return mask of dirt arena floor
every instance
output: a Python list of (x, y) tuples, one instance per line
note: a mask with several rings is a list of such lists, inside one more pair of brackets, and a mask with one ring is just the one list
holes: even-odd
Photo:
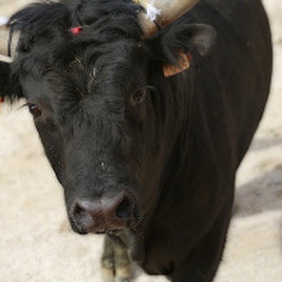
[[(0, 115), (0, 282), (33, 281), (55, 281), (76, 282), (101, 281), (99, 261), (103, 237), (93, 235), (81, 237), (70, 230), (65, 211), (62, 190), (56, 180), (45, 158), (31, 119), (27, 111), (16, 105), (11, 108), (7, 106), (2, 107)], [(263, 0), (270, 19), (273, 33), (274, 53), (274, 73), (270, 99), (262, 122), (250, 150), (241, 167), (237, 178), (236, 211), (231, 226), (222, 263), (215, 282), (282, 282), (282, 276), (282, 0)], [(14, 11), (29, 1), (0, 0), (0, 16), (8, 16)], [(142, 274), (137, 278), (138, 282), (168, 281), (162, 277), (153, 278)]]

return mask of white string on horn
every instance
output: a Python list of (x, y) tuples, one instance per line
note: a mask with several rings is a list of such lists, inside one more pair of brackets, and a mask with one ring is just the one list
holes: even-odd
[(170, 24), (179, 18), (194, 7), (200, 0), (132, 0), (137, 4), (143, 7), (145, 9), (140, 11), (139, 16), (139, 20), (144, 32), (143, 37), (146, 38), (157, 32), (159, 29), (164, 27)]
[(161, 13), (161, 10), (156, 8), (153, 4), (148, 4), (146, 7), (146, 14), (148, 19), (152, 21), (154, 21), (157, 19), (157, 15), (158, 17)]

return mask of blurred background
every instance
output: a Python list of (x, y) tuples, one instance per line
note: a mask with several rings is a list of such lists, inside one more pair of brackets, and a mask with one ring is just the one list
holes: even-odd
[[(22, 109), (20, 103), (11, 107), (7, 105), (1, 106), (0, 115), (0, 282), (30, 281), (70, 281), (75, 282), (90, 281), (101, 282), (99, 260), (102, 244), (102, 237), (93, 235), (81, 236), (74, 234), (69, 227), (65, 211), (62, 190), (55, 178), (45, 158), (31, 119), (26, 109)], [(273, 34), (274, 52), (274, 73), (270, 99), (264, 117), (251, 148), (238, 173), (235, 210), (222, 263), (215, 282), (263, 282), (267, 281), (276, 282), (282, 281), (282, 0), (264, 0), (263, 2), (269, 15)], [(0, 0), (0, 16), (8, 16), (31, 1), (25, 0)], [(141, 274), (136, 281), (141, 282), (168, 281), (163, 277), (154, 278)]]

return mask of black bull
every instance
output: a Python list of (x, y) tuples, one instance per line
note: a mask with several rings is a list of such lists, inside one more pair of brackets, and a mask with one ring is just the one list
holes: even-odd
[[(201, 1), (195, 8), (175, 23), (147, 39), (142, 38), (142, 31), (136, 19), (136, 5), (128, 1), (95, 1), (78, 4), (43, 4), (32, 6), (14, 15), (10, 22), (13, 29), (21, 32), (17, 56), (12, 64), (0, 62), (0, 91), (3, 97), (12, 100), (24, 97), (32, 114), (47, 156), (64, 190), (68, 215), (74, 231), (83, 234), (91, 232), (107, 234), (103, 263), (106, 279), (116, 276), (117, 281), (125, 281), (130, 278), (129, 262), (126, 249), (132, 259), (136, 261), (149, 273), (166, 275), (174, 281), (212, 281), (221, 257), (232, 209), (236, 171), (248, 148), (262, 115), (269, 91), (272, 65), (272, 50), (268, 21), (260, 1), (256, 0), (243, 1), (239, 0), (226, 1), (214, 0)], [(164, 77), (163, 70), (171, 65), (181, 66), (182, 53), (189, 54), (190, 68), (170, 77)], [(82, 28), (70, 29), (78, 25)]]

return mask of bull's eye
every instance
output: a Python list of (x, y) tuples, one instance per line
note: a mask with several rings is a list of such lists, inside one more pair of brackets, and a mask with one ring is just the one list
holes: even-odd
[(35, 118), (36, 116), (36, 118), (41, 116), (42, 112), (39, 106), (35, 104), (31, 103), (29, 103), (28, 106), (30, 112)]
[(131, 99), (131, 103), (133, 106), (143, 103), (145, 100), (146, 95), (146, 91), (145, 89), (141, 89), (139, 90), (138, 90), (132, 94)]

